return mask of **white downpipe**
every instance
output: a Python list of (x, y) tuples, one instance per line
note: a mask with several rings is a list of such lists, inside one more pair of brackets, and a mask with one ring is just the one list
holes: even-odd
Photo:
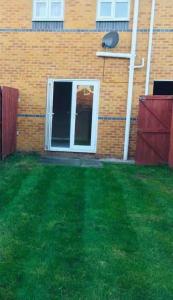
[(137, 35), (138, 24), (139, 6), (139, 0), (135, 0), (134, 6), (134, 10), (133, 29), (131, 47), (131, 54), (129, 70), (129, 79), (128, 88), (127, 107), (126, 120), (125, 131), (124, 148), (124, 152), (123, 159), (126, 161), (128, 159), (129, 141), (130, 132), (131, 118), (132, 103), (133, 93), (134, 76), (135, 64), (136, 53)]
[(149, 41), (148, 44), (148, 54), (147, 63), (146, 80), (145, 91), (145, 95), (148, 95), (149, 93), (150, 74), (151, 66), (152, 51), (153, 41), (153, 36), (154, 24), (155, 14), (155, 10), (156, 0), (152, 0), (151, 16), (150, 25)]

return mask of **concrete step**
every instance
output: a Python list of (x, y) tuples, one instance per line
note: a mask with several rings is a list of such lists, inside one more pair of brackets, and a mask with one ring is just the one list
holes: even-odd
[(88, 159), (72, 158), (56, 157), (42, 156), (40, 160), (42, 164), (43, 163), (48, 164), (60, 165), (67, 166), (84, 167), (100, 168), (102, 167), (102, 163), (100, 160), (96, 159)]

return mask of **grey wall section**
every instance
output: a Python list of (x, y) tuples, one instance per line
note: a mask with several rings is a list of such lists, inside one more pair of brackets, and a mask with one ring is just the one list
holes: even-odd
[[(106, 32), (114, 30), (121, 31), (128, 31), (129, 29), (129, 22), (125, 21), (99, 21), (97, 22), (96, 23), (96, 31), (101, 31)], [(53, 21), (33, 21), (32, 24), (32, 30), (39, 31), (63, 31), (64, 29), (64, 22), (58, 21), (59, 22)]]
[(100, 31), (109, 31), (113, 30), (122, 31), (127, 31), (129, 28), (129, 22), (127, 21), (97, 21), (96, 24), (96, 29)]
[[(119, 116), (115, 117), (101, 116), (99, 116), (98, 119), (101, 120), (117, 121), (122, 121), (126, 120), (126, 119), (125, 115), (124, 117), (117, 117)], [(30, 118), (46, 118), (46, 115), (44, 114), (18, 114), (17, 117)], [(132, 121), (137, 121), (137, 118), (132, 117), (131, 120)]]
[(57, 31), (61, 31), (63, 30), (64, 22), (62, 21), (46, 21), (48, 22), (44, 21), (33, 21), (32, 24), (32, 29), (35, 30), (41, 31), (48, 30), (55, 31), (53, 30)]
[[(44, 29), (35, 29), (31, 28), (31, 29), (24, 28), (20, 29), (21, 28), (0, 28), (0, 33), (3, 32), (7, 33), (8, 32), (38, 32), (42, 31), (53, 32), (82, 32), (86, 33), (91, 32), (108, 32), (112, 30), (117, 30), (121, 32), (132, 32), (132, 29), (95, 29), (66, 29), (58, 27), (61, 29), (45, 29), (45, 27), (44, 25)], [(173, 28), (169, 28), (165, 29), (161, 28), (155, 28), (154, 31), (154, 33), (173, 33)], [(143, 32), (148, 33), (150, 29), (146, 28), (142, 28), (137, 30), (139, 32)], [(60, 27), (60, 24), (59, 25)]]

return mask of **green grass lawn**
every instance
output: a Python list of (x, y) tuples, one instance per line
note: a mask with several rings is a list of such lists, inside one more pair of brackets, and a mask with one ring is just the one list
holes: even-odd
[(41, 165), (36, 157), (15, 156), (0, 164), (0, 300), (107, 300), (111, 299), (120, 300), (162, 300), (173, 299), (173, 172), (165, 167), (140, 167), (125, 165), (106, 165), (101, 169), (66, 167), (51, 165)]

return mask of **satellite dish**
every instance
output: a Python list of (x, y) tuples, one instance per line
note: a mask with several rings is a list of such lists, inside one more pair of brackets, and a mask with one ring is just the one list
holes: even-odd
[(103, 37), (102, 42), (102, 47), (105, 48), (115, 48), (117, 45), (119, 41), (119, 33), (117, 31), (113, 31), (108, 33)]

